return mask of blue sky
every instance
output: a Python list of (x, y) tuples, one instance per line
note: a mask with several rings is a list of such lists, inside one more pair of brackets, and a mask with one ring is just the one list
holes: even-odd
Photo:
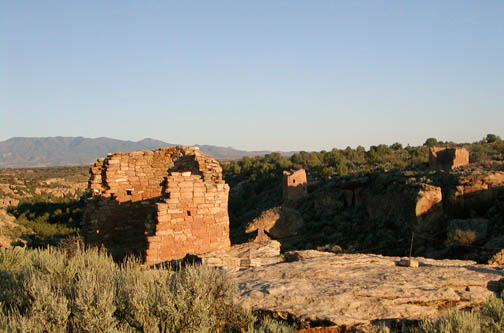
[(395, 143), (419, 145), (429, 137), (460, 142), (473, 142), (492, 132), (504, 138), (504, 1), (146, 1), (7, 1), (0, 1), (0, 141), (15, 136), (62, 136), (109, 137), (132, 140), (149, 137), (180, 144), (212, 144), (250, 150), (316, 150)]

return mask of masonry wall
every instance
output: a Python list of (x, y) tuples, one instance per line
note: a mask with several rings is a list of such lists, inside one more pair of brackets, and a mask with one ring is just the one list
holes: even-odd
[(19, 200), (13, 198), (8, 197), (0, 199), (0, 208), (3, 207), (13, 206), (17, 206), (19, 204)]
[(182, 258), (188, 253), (203, 253), (211, 251), (224, 251), (230, 248), (229, 232), (228, 203), (229, 186), (222, 180), (215, 182), (203, 182), (200, 175), (193, 175), (189, 172), (172, 172), (167, 179), (167, 198), (157, 204), (157, 222), (155, 236), (148, 237), (148, 248), (146, 254), (146, 264), (154, 264), (162, 262), (167, 258), (174, 259)]
[(155, 263), (183, 257), (188, 253), (202, 253), (216, 249), (221, 250), (229, 248), (229, 220), (227, 210), (227, 199), (229, 188), (222, 179), (222, 169), (217, 161), (202, 153), (195, 147), (180, 147), (164, 148), (158, 150), (108, 154), (107, 158), (99, 159), (91, 169), (89, 185), (93, 195), (88, 201), (83, 224), (84, 235), (88, 243), (104, 245), (117, 259), (129, 254), (139, 255), (148, 263)]
[(429, 148), (429, 164), (431, 168), (443, 170), (451, 170), (461, 166), (469, 164), (469, 151), (464, 148), (456, 148), (434, 147)]
[(300, 169), (295, 171), (284, 171), (283, 173), (282, 196), (284, 201), (291, 200), (296, 200), (303, 197), (307, 195), (307, 178), (305, 169)]

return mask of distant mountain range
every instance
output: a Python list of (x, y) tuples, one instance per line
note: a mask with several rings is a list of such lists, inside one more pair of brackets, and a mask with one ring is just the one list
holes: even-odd
[[(28, 137), (15, 137), (4, 141), (0, 141), (0, 168), (17, 167), (32, 167), (55, 166), (78, 165), (87, 165), (93, 163), (97, 158), (105, 156), (109, 152), (129, 152), (139, 150), (146, 150), (157, 149), (164, 146), (172, 147), (177, 145), (158, 140), (147, 138), (136, 142), (113, 139), (104, 137), (96, 138), (72, 137), (42, 137), (38, 138)], [(201, 151), (217, 159), (231, 159), (240, 158), (246, 156), (259, 156), (269, 153), (269, 151), (243, 151), (234, 149), (230, 147), (223, 147), (208, 145), (198, 145)]]

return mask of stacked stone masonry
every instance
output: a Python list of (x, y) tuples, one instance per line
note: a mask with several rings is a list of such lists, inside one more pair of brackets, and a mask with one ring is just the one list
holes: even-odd
[(282, 196), (284, 201), (292, 200), (296, 200), (303, 197), (307, 195), (307, 178), (305, 169), (300, 169), (295, 171), (284, 171), (283, 173)]
[(12, 198), (8, 197), (0, 199), (0, 208), (5, 208), (9, 206), (16, 206), (18, 205), (20, 201), (17, 199)]
[(211, 251), (225, 251), (229, 249), (229, 220), (227, 207), (229, 187), (222, 178), (222, 170), (220, 164), (212, 158), (202, 153), (195, 147), (178, 146), (171, 148), (162, 148), (158, 150), (108, 154), (107, 158), (99, 159), (90, 170), (89, 187), (93, 194), (87, 205), (83, 225), (86, 241), (92, 244), (103, 244), (114, 256), (119, 258), (129, 254), (135, 254), (144, 258), (146, 264), (150, 265), (181, 258), (188, 254), (199, 254)]
[(435, 147), (431, 147), (429, 150), (429, 164), (431, 168), (443, 170), (452, 170), (458, 167), (463, 166), (469, 164), (469, 151), (464, 148), (457, 148)]

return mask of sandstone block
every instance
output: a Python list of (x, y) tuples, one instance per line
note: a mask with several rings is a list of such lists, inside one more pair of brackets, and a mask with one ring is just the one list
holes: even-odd
[(191, 198), (192, 200), (193, 196), (193, 193), (191, 192), (182, 192), (180, 195), (181, 198)]
[[(223, 231), (211, 215), (210, 207), (214, 212), (221, 208), (222, 200), (226, 201), (229, 188), (222, 180), (221, 169), (217, 161), (193, 149), (185, 147), (176, 147), (130, 153), (109, 154), (108, 158), (98, 160), (90, 171), (91, 175), (89, 184), (94, 196), (108, 198), (105, 204), (88, 205), (87, 209), (96, 211), (87, 213), (83, 233), (95, 242), (100, 242), (106, 246), (113, 245), (115, 249), (122, 248), (126, 253), (145, 247), (145, 262), (151, 264), (163, 261), (175, 256), (183, 256), (187, 253), (198, 253), (202, 251), (229, 246), (228, 233), (223, 237)], [(211, 233), (215, 243), (211, 244), (208, 230), (216, 229)], [(112, 233), (119, 233), (122, 239), (111, 237)], [(177, 164), (178, 171), (168, 171)], [(220, 194), (217, 196), (207, 196), (208, 192)], [(178, 241), (173, 236), (175, 232), (179, 232)], [(201, 209), (196, 208), (202, 204), (209, 204)], [(198, 174), (193, 174), (193, 170), (198, 170)], [(107, 177), (102, 177), (103, 172)], [(110, 243), (113, 238), (115, 243)]]

